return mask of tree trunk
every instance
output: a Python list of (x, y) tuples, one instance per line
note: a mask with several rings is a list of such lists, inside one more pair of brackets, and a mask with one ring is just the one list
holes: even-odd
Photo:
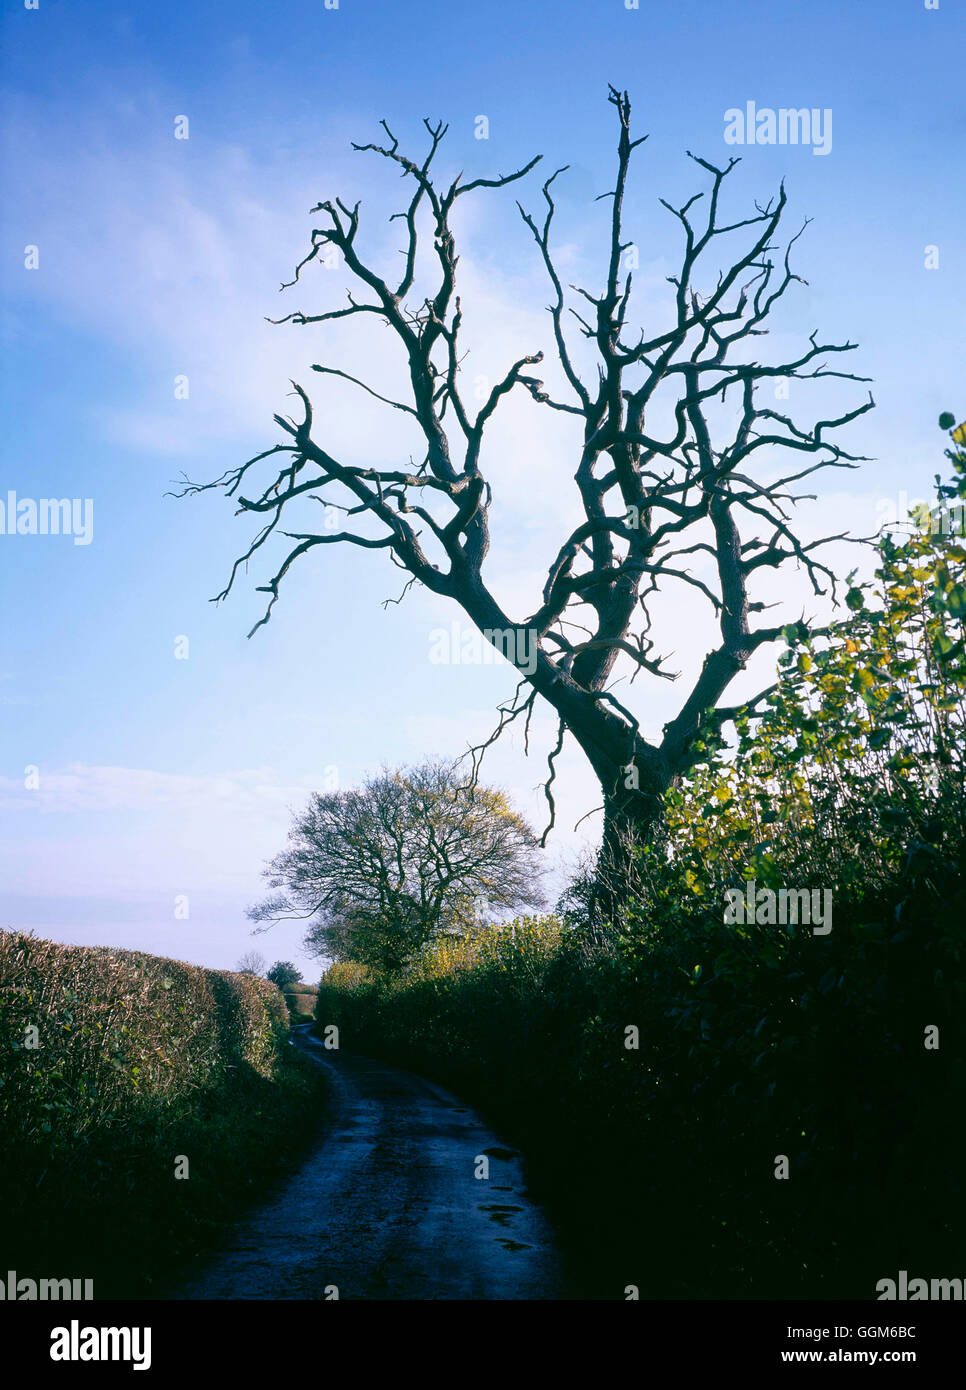
[(603, 835), (596, 867), (596, 882), (591, 901), (591, 930), (594, 941), (602, 942), (620, 929), (629, 903), (639, 891), (641, 880), (637, 858), (643, 846), (652, 843), (660, 828), (663, 807), (660, 793), (644, 794), (623, 788), (605, 799)]
[(590, 718), (571, 731), (592, 764), (600, 782), (604, 812), (602, 841), (596, 864), (595, 884), (590, 901), (590, 938), (600, 944), (620, 928), (628, 903), (639, 887), (638, 854), (641, 847), (652, 842), (662, 823), (664, 796), (675, 780), (673, 770), (658, 751), (639, 736), (631, 737), (626, 725), (597, 703)]

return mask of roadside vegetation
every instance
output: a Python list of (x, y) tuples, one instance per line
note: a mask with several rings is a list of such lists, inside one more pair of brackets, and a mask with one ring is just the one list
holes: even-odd
[(324, 1099), (318, 1070), (287, 1043), (288, 1010), (277, 986), (256, 976), (209, 970), (169, 959), (121, 950), (65, 946), (9, 930), (0, 932), (0, 1202), (3, 1206), (4, 1266), (24, 1277), (93, 1277), (95, 1298), (158, 1296), (222, 1238), (229, 1224), (300, 1156), (316, 1134)]
[(275, 893), (251, 912), (257, 923), (303, 916), (307, 945), (331, 961), (316, 991), (292, 963), (248, 955), (236, 974), (122, 950), (62, 946), (13, 931), (0, 932), (0, 1168), (7, 1267), (32, 1277), (93, 1277), (97, 1297), (157, 1296), (172, 1288), (313, 1141), (325, 1103), (319, 1071), (286, 1042), (290, 1021), (340, 1026), (340, 1044), (435, 1077), (473, 1103), (527, 1155), (531, 1185), (557, 1222), (573, 1287), (600, 1298), (875, 1298), (877, 1282), (901, 1269), (944, 1278), (962, 1268), (963, 1122), (966, 913), (966, 458), (959, 429), (934, 511), (881, 538), (874, 581), (848, 580), (843, 614), (824, 630), (788, 624), (774, 685), (752, 709), (707, 717), (651, 831), (577, 876), (553, 913), (542, 913), (536, 837), (499, 792), (462, 779), (449, 763), (382, 773), (357, 790), (314, 797), (266, 874)]
[(284, 997), (289, 1010), (291, 1022), (294, 1024), (311, 1022), (313, 1020), (318, 991), (318, 987), (300, 982), (285, 991)]
[[(616, 910), (603, 917), (594, 874), (575, 883), (555, 915), (523, 917), (429, 942), (407, 968), (392, 973), (343, 958), (324, 975), (316, 1012), (319, 1025), (339, 1024), (342, 1046), (383, 1056), (438, 1078), (484, 1110), (529, 1156), (532, 1182), (558, 1220), (578, 1283), (598, 1297), (622, 1298), (632, 1285), (643, 1297), (874, 1298), (876, 1282), (901, 1268), (952, 1273), (962, 1265), (961, 1239), (964, 1054), (966, 910), (966, 552), (963, 531), (966, 455), (952, 448), (953, 480), (941, 488), (936, 512), (881, 540), (874, 585), (849, 584), (845, 616), (821, 633), (790, 625), (776, 683), (755, 718), (742, 717), (730, 744), (713, 721), (704, 729), (692, 770), (666, 796), (659, 832), (638, 846)], [(789, 890), (808, 889), (812, 920), (790, 920)]]

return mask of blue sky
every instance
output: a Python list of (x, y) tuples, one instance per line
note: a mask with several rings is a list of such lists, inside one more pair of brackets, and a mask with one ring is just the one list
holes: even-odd
[[(44, 0), (32, 11), (9, 0), (2, 14), (2, 345), (6, 428), (0, 454), (0, 496), (92, 498), (94, 539), (0, 535), (3, 635), (0, 654), (0, 921), (64, 940), (132, 946), (225, 967), (251, 946), (305, 965), (294, 928), (251, 941), (243, 910), (259, 893), (259, 867), (283, 843), (291, 809), (334, 775), (346, 786), (382, 764), (459, 751), (489, 730), (494, 704), (513, 690), (510, 668), (430, 665), (430, 631), (460, 616), (427, 594), (383, 610), (401, 582), (383, 558), (332, 548), (293, 571), (270, 624), (246, 641), (263, 603), (255, 568), (222, 606), (209, 603), (250, 534), (223, 499), (164, 497), (180, 473), (204, 481), (272, 443), (292, 376), (310, 386), (339, 448), (374, 461), (402, 443), (393, 420), (307, 372), (319, 360), (399, 374), (384, 337), (266, 325), (264, 316), (336, 305), (344, 295), (344, 273), (319, 269), (295, 298), (277, 290), (307, 246), (310, 206), (333, 194), (362, 199), (368, 245), (390, 265), (397, 243), (384, 215), (402, 205), (399, 182), (382, 162), (348, 147), (377, 137), (382, 116), (410, 148), (419, 149), (423, 115), (450, 122), (440, 168), (492, 177), (542, 152), (547, 173), (567, 162), (557, 221), (561, 255), (573, 277), (592, 285), (600, 273), (600, 194), (612, 185), (614, 122), (606, 84), (629, 89), (638, 133), (645, 133), (628, 198), (628, 226), (640, 250), (640, 308), (655, 314), (679, 243), (659, 196), (678, 203), (701, 185), (686, 149), (717, 162), (741, 154), (729, 197), (739, 216), (786, 180), (789, 232), (810, 216), (795, 265), (810, 284), (789, 295), (775, 344), (797, 345), (811, 331), (860, 343), (851, 368), (872, 379), (878, 407), (848, 438), (876, 463), (822, 481), (808, 529), (873, 531), (888, 506), (925, 494), (940, 462), (939, 411), (962, 413), (964, 16), (953, 0), (928, 10), (922, 0), (735, 0), (501, 4), (342, 0), (336, 11), (321, 2), (81, 5)], [(518, 403), (494, 435), (494, 576), (507, 597), (532, 589), (563, 536), (574, 462), (567, 424)], [(548, 346), (547, 288), (509, 191), (473, 200), (459, 229), (472, 370), (494, 375), (522, 352)], [(747, 104), (831, 110), (832, 148), (724, 144), (725, 112)], [(560, 827), (553, 863), (565, 866), (594, 832), (570, 827), (597, 803), (591, 778), (574, 750), (562, 765)], [(488, 771), (539, 821), (541, 763), (508, 742)], [(662, 620), (684, 670), (700, 660), (703, 617), (682, 600)], [(643, 727), (658, 732), (678, 692), (664, 687), (637, 696)], [(537, 210), (537, 174), (512, 191)], [(789, 403), (818, 419), (825, 401), (818, 395)], [(189, 399), (174, 399), (177, 375), (189, 377)], [(189, 139), (173, 138), (179, 115), (189, 117)], [(25, 247), (38, 247), (38, 269), (25, 268)], [(188, 659), (175, 659), (177, 638), (188, 637)], [(474, 138), (485, 114), (490, 138)]]

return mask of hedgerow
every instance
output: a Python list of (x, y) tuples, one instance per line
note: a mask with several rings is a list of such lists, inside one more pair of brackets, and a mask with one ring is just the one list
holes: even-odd
[(0, 933), (0, 1181), (6, 1266), (33, 1276), (61, 1272), (95, 1279), (95, 1297), (155, 1293), (177, 1275), (311, 1138), (321, 1098), (317, 1073), (287, 1045), (288, 1011), (277, 987), (257, 977), (203, 968), (138, 952), (61, 945), (12, 930)]
[[(790, 626), (775, 688), (729, 745), (710, 723), (693, 773), (668, 795), (660, 834), (639, 850), (618, 921), (588, 924), (579, 883), (561, 916), (525, 919), (432, 947), (406, 975), (386, 979), (342, 962), (324, 977), (315, 1015), (321, 1025), (339, 1023), (342, 1045), (384, 1055), (436, 1076), (485, 1109), (528, 1152), (531, 1175), (563, 1230), (577, 1287), (610, 1298), (635, 1285), (644, 1297), (874, 1297), (876, 1281), (898, 1268), (958, 1269), (963, 1123), (955, 1100), (966, 1082), (962, 961), (966, 934), (966, 806), (963, 727), (966, 710), (966, 551), (955, 527), (928, 523), (882, 541), (874, 584), (848, 583), (846, 616), (819, 634)], [(779, 918), (767, 898), (783, 889), (830, 892), (829, 926)], [(941, 500), (966, 497), (966, 456), (954, 451), (955, 478)], [(757, 909), (736, 919), (737, 896)]]

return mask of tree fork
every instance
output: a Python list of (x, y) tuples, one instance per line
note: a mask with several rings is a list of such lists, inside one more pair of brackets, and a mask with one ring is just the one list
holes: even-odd
[[(752, 355), (778, 302), (798, 282), (789, 258), (804, 226), (777, 253), (775, 239), (787, 208), (786, 190), (745, 217), (723, 219), (720, 200), (738, 159), (721, 167), (687, 152), (710, 185), (677, 208), (661, 200), (683, 237), (678, 271), (670, 277), (670, 325), (651, 336), (630, 331), (633, 274), (625, 268), (625, 193), (634, 152), (629, 95), (610, 88), (619, 127), (601, 293), (571, 285), (580, 307), (570, 303), (551, 248), (556, 172), (543, 183), (544, 214), (540, 220), (517, 204), (553, 290), (548, 314), (565, 396), (558, 400), (531, 371), (546, 353), (529, 349), (510, 365), (474, 416), (460, 385), (462, 306), (456, 289), (458, 258), (450, 218), (459, 197), (513, 185), (536, 167), (539, 155), (509, 174), (440, 184), (433, 170), (447, 127), (425, 120), (430, 146), (421, 160), (406, 156), (386, 123), (387, 143), (354, 146), (395, 165), (414, 188), (408, 207), (396, 215), (402, 228), (404, 269), (397, 284), (380, 275), (363, 256), (359, 205), (328, 199), (311, 210), (324, 217), (285, 291), (301, 285), (301, 271), (330, 247), (338, 251), (354, 286), (345, 305), (313, 314), (298, 309), (275, 322), (306, 326), (374, 315), (395, 336), (406, 363), (411, 399), (401, 402), (336, 368), (315, 364), (322, 376), (338, 377), (393, 414), (383, 467), (360, 467), (336, 457), (320, 443), (309, 396), (293, 382), (303, 419), (275, 418), (286, 439), (208, 484), (184, 483), (180, 496), (219, 488), (264, 525), (234, 566), (222, 599), (257, 552), (277, 536), (293, 542), (273, 577), (260, 587), (270, 598), (259, 627), (268, 620), (290, 567), (316, 546), (341, 544), (386, 551), (408, 578), (457, 603), (481, 632), (529, 633), (537, 650), (489, 741), (472, 749), (474, 778), (483, 753), (518, 715), (529, 717), (539, 696), (559, 717), (545, 785), (553, 825), (555, 760), (569, 731), (594, 768), (604, 799), (604, 843), (612, 862), (628, 863), (620, 846), (653, 833), (665, 791), (692, 765), (701, 731), (727, 717), (719, 702), (756, 650), (781, 638), (782, 627), (752, 627), (752, 618), (767, 606), (750, 592), (762, 571), (797, 564), (817, 595), (835, 591), (835, 576), (815, 552), (839, 535), (804, 543), (791, 528), (791, 508), (807, 496), (794, 486), (826, 468), (851, 469), (864, 460), (828, 437), (874, 407), (872, 399), (808, 426), (761, 403), (755, 392), (780, 380), (865, 382), (836, 365), (856, 344), (822, 342), (815, 331), (797, 354), (771, 363)], [(570, 471), (584, 517), (551, 557), (540, 602), (529, 617), (504, 613), (481, 574), (489, 550), (491, 489), (485, 473), (486, 428), (508, 394), (521, 389), (537, 407), (572, 416), (578, 432)], [(721, 636), (657, 742), (646, 741), (633, 712), (612, 693), (620, 672), (653, 680), (673, 678), (650, 635), (656, 602), (683, 584), (710, 604)], [(346, 516), (345, 530), (281, 529), (300, 499), (332, 501)], [(422, 462), (395, 460), (399, 412), (421, 435)], [(570, 349), (574, 330), (597, 356), (596, 380), (585, 381)], [(715, 255), (720, 238), (740, 234), (746, 245), (722, 265)], [(716, 423), (709, 409), (718, 402), (736, 405), (737, 425)], [(654, 434), (648, 415), (660, 400), (666, 405), (667, 435)], [(691, 570), (694, 556), (710, 557), (710, 579)], [(431, 242), (431, 273), (416, 254), (422, 238)], [(795, 465), (776, 478), (775, 459), (791, 455)]]

